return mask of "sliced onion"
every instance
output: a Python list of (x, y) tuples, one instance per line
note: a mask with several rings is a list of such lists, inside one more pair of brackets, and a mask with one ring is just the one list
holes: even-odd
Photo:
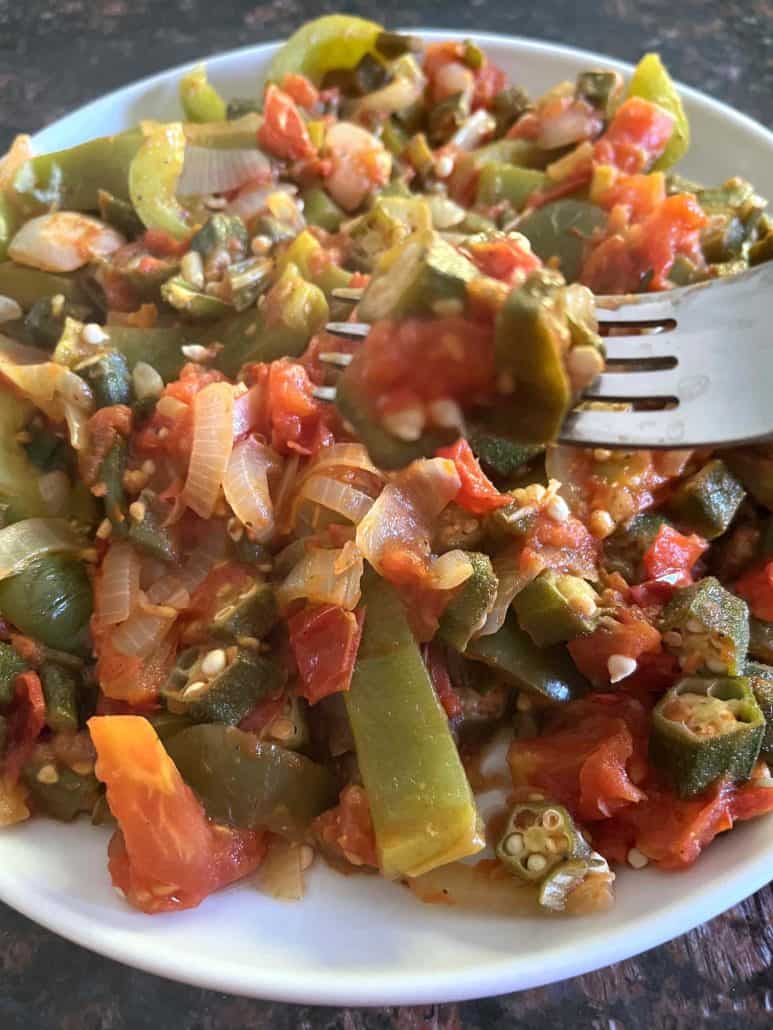
[(229, 383), (217, 382), (208, 385), (196, 395), (194, 400), (193, 441), (189, 466), (183, 493), (184, 502), (202, 518), (211, 518), (215, 507), (232, 450), (233, 440), (233, 389)]
[(113, 625), (126, 621), (137, 604), (140, 586), (140, 562), (131, 544), (125, 541), (112, 542), (106, 553), (101, 566), (97, 596), (97, 612), (100, 622), (106, 625)]
[(240, 187), (250, 182), (271, 176), (270, 160), (258, 149), (221, 149), (189, 145), (185, 149), (184, 165), (177, 187), (178, 194), (184, 196), (200, 196), (226, 192)]
[(337, 443), (320, 450), (315, 460), (309, 464), (300, 479), (300, 484), (311, 476), (320, 474), (323, 470), (328, 471), (334, 468), (344, 468), (365, 471), (383, 480), (385, 476), (370, 460), (367, 450), (361, 443)]
[(545, 116), (540, 119), (540, 133), (536, 143), (541, 149), (550, 150), (593, 138), (601, 129), (601, 120), (599, 115), (583, 101), (573, 101), (556, 115)]
[(374, 503), (373, 498), (349, 484), (325, 476), (315, 476), (304, 483), (295, 498), (291, 515), (291, 522), (294, 526), (301, 507), (305, 500), (314, 503), (345, 518), (356, 525), (362, 520)]
[(226, 210), (229, 214), (238, 215), (245, 223), (249, 223), (259, 214), (266, 210), (269, 196), (278, 193), (284, 193), (292, 197), (297, 193), (297, 188), (291, 184), (281, 183), (264, 184), (259, 182), (249, 183), (242, 188), (234, 199), (227, 205)]
[(109, 225), (94, 218), (77, 212), (59, 211), (38, 216), (26, 222), (14, 236), (8, 248), (8, 256), (17, 263), (49, 272), (69, 272), (78, 269), (99, 257), (104, 257), (114, 252), (126, 243), (125, 238)]
[[(281, 607), (286, 609), (294, 600), (307, 599), (312, 603), (338, 605), (348, 611), (356, 608), (361, 596), (360, 583), (364, 568), (362, 554), (353, 555), (350, 548), (343, 556), (344, 549), (324, 549), (311, 546), (277, 589), (277, 599)], [(337, 572), (343, 563), (346, 567)]]
[(163, 606), (183, 610), (190, 604), (190, 592), (180, 576), (173, 573), (162, 575), (147, 591), (146, 595), (147, 601), (153, 606)]
[(228, 462), (223, 484), (225, 496), (237, 519), (250, 530), (257, 542), (264, 542), (270, 538), (275, 528), (274, 511), (268, 483), (268, 469), (276, 465), (277, 454), (252, 436), (235, 445)]
[(449, 141), (449, 145), (461, 150), (469, 151), (477, 148), (496, 128), (496, 121), (491, 114), (484, 109), (479, 109), (467, 118), (454, 134)]
[(486, 636), (497, 632), (503, 625), (511, 603), (515, 597), (542, 570), (538, 561), (523, 569), (521, 562), (521, 545), (514, 545), (507, 548), (492, 560), (493, 569), (498, 581), (497, 595), (479, 636)]
[(121, 624), (112, 635), (111, 642), (116, 650), (129, 657), (148, 657), (160, 644), (176, 619), (173, 615), (163, 615), (156, 612), (149, 612), (137, 607), (126, 621)]
[(62, 519), (32, 518), (20, 521), (0, 530), (0, 580), (21, 572), (27, 565), (44, 555), (55, 553), (78, 553), (84, 549), (84, 541), (73, 532), (66, 520)]
[(71, 485), (67, 473), (60, 469), (58, 469), (41, 475), (38, 480), (38, 486), (41, 497), (49, 513), (54, 516), (62, 514), (66, 509), (71, 489)]
[(387, 548), (396, 547), (409, 552), (427, 562), (436, 518), (458, 492), (461, 482), (453, 462), (440, 458), (417, 460), (401, 471), (384, 488), (381, 494), (357, 527), (356, 542), (362, 554), (377, 571), (381, 571), (382, 559)]
[(454, 549), (433, 559), (430, 565), (431, 588), (439, 590), (452, 590), (467, 581), (473, 573), (473, 567), (466, 553), (459, 549)]
[(301, 844), (286, 841), (279, 837), (274, 837), (267, 854), (260, 867), (259, 882), (262, 889), (274, 899), (291, 901), (303, 899), (304, 887), (301, 859)]
[(289, 520), (291, 512), (291, 499), (295, 489), (300, 459), (299, 454), (295, 453), (285, 461), (280, 481), (276, 491), (274, 508), (276, 524), (282, 532), (289, 531)]

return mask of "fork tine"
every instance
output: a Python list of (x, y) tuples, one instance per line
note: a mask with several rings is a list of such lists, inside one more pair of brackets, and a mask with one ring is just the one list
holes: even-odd
[(344, 338), (355, 340), (359, 340), (365, 338), (368, 334), (370, 330), (370, 326), (363, 323), (341, 322), (330, 322), (326, 324), (325, 329), (330, 334)]
[[(571, 413), (561, 429), (560, 443), (584, 446), (599, 446), (616, 448), (663, 448), (685, 446), (685, 422), (676, 411), (651, 411), (641, 412), (604, 410), (584, 410)], [(692, 439), (688, 442), (693, 446), (706, 442)]]
[(595, 298), (596, 315), (601, 326), (619, 325), (624, 326), (637, 326), (658, 325), (664, 322), (674, 322), (676, 315), (674, 300), (671, 295), (662, 293), (622, 296), (599, 296)]
[(603, 340), (608, 361), (631, 361), (664, 360), (671, 359), (675, 364), (677, 359), (674, 353), (677, 349), (668, 334), (650, 334), (646, 335), (638, 335), (607, 337)]
[(599, 376), (585, 391), (585, 397), (600, 398), (608, 400), (641, 400), (647, 398), (677, 398), (679, 376), (676, 370), (667, 370), (663, 371), (634, 371), (618, 373), (606, 373)]

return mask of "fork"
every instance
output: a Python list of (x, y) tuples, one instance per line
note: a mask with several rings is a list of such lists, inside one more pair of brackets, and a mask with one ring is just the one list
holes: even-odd
[[(653, 294), (596, 297), (596, 316), (605, 335), (606, 368), (587, 390), (562, 427), (560, 442), (575, 445), (630, 449), (716, 446), (759, 441), (773, 433), (773, 261), (737, 275)], [(356, 322), (331, 322), (325, 327), (330, 334), (355, 341), (366, 338), (370, 326)], [(329, 365), (344, 369), (352, 356), (329, 352), (319, 355)], [(356, 303), (363, 291), (341, 288), (332, 292), (337, 299)], [(315, 395), (324, 400), (335, 400), (335, 387), (318, 387)]]

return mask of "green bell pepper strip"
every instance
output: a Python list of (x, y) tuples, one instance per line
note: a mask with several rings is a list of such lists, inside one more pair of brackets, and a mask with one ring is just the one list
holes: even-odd
[(498, 673), (513, 686), (526, 690), (533, 696), (552, 702), (566, 702), (578, 698), (587, 690), (588, 684), (576, 669), (565, 647), (561, 645), (548, 648), (538, 648), (526, 632), (519, 627), (515, 614), (511, 609), (502, 627), (494, 634), (479, 637), (471, 641), (465, 653), (467, 657), (482, 662)]
[(30, 517), (45, 517), (51, 514), (40, 493), (38, 484), (39, 475), (24, 448), (17, 440), (17, 434), (25, 429), (36, 410), (31, 403), (18, 397), (8, 389), (0, 387), (0, 507), (5, 525)]
[(476, 204), (486, 206), (496, 205), (504, 201), (510, 204), (515, 211), (522, 211), (529, 197), (535, 191), (543, 188), (548, 180), (545, 174), (539, 171), (494, 161), (483, 165), (477, 187)]
[(48, 209), (87, 211), (97, 211), (99, 207), (98, 192), (103, 189), (124, 202), (130, 199), (130, 167), (143, 143), (143, 134), (138, 130), (134, 129), (116, 135), (94, 139), (68, 149), (31, 158), (18, 170), (13, 183), (13, 197), (27, 218)]
[(106, 516), (111, 521), (113, 534), (122, 537), (126, 536), (129, 526), (126, 516), (127, 502), (123, 481), (123, 477), (127, 466), (127, 443), (120, 437), (114, 443), (101, 462), (96, 483), (104, 487), (104, 493), (100, 492), (102, 497)]
[(766, 726), (760, 749), (760, 757), (769, 763), (773, 758), (773, 667), (756, 661), (748, 661), (746, 664), (745, 675), (749, 680), (753, 693), (766, 721)]
[(40, 677), (45, 700), (45, 714), (46, 724), (53, 732), (75, 732), (78, 728), (78, 683), (72, 672), (57, 664), (46, 661), (40, 668)]
[(473, 568), (473, 573), (455, 592), (440, 619), (437, 634), (438, 639), (460, 651), (464, 651), (473, 635), (482, 628), (496, 598), (498, 582), (488, 555), (478, 552), (465, 552)]
[(364, 55), (374, 50), (378, 39), (383, 30), (379, 24), (349, 15), (333, 14), (323, 16), (306, 23), (293, 34), (274, 56), (270, 64), (267, 77), (269, 81), (280, 83), (286, 74), (294, 73), (304, 75), (316, 85), (320, 84), (325, 74), (335, 69), (350, 69), (355, 67)]
[(222, 651), (224, 662), (222, 670), (209, 678), (202, 667), (210, 651), (209, 647), (192, 654), (188, 650), (178, 657), (178, 662), (162, 692), (167, 707), (172, 712), (185, 715), (194, 722), (218, 722), (236, 726), (260, 699), (274, 695), (281, 686), (282, 675), (278, 666), (274, 661), (261, 655), (253, 648), (239, 647), (233, 657)]
[(63, 555), (52, 554), (33, 561), (24, 571), (0, 582), (0, 613), (23, 633), (48, 646), (66, 652), (82, 653), (87, 647), (89, 619), (92, 613), (92, 587), (82, 561)]
[(565, 807), (550, 801), (530, 801), (516, 804), (512, 810), (505, 829), (496, 847), (496, 855), (506, 868), (520, 878), (533, 883), (541, 883), (560, 863), (570, 860), (588, 860), (592, 851)]
[[(682, 668), (691, 673), (700, 671), (737, 676), (742, 674), (750, 637), (748, 607), (742, 599), (729, 592), (713, 577), (707, 577), (691, 585), (678, 590), (663, 611), (658, 628), (665, 634), (664, 641), (668, 649), (678, 657)], [(673, 642), (672, 632), (677, 634), (678, 643)]]
[(609, 571), (620, 573), (630, 585), (638, 584), (642, 578), (642, 559), (663, 525), (671, 526), (670, 520), (660, 512), (642, 512), (635, 516), (606, 539), (603, 544), (603, 567)]
[(183, 168), (186, 138), (181, 122), (154, 126), (132, 159), (128, 173), (129, 197), (140, 219), (147, 228), (162, 230), (177, 240), (183, 240), (191, 235), (192, 228), (187, 213), (176, 200), (177, 183)]
[(101, 219), (128, 237), (133, 238), (140, 235), (144, 232), (144, 227), (131, 203), (126, 199), (121, 199), (106, 190), (99, 189), (97, 193), (98, 207)]
[(363, 580), (364, 628), (350, 687), (344, 698), (356, 746), (358, 761), (371, 810), (381, 870), (386, 877), (416, 876), (439, 866), (475, 853), (483, 847), (474, 799), (443, 709), (441, 708), (399, 598), (391, 584), (368, 572)]
[(730, 471), (721, 459), (714, 459), (706, 464), (697, 472), (680, 484), (668, 503), (668, 511), (678, 524), (711, 540), (721, 535), (728, 529), (746, 494), (742, 485)]
[(13, 701), (15, 695), (14, 682), (17, 676), (28, 668), (28, 664), (18, 653), (12, 645), (0, 641), (0, 707), (5, 707)]
[(205, 262), (216, 250), (225, 249), (232, 258), (240, 258), (246, 254), (249, 243), (249, 237), (244, 223), (240, 217), (217, 212), (210, 217), (207, 221), (193, 236), (190, 241), (189, 249), (198, 252)]
[(127, 362), (123, 354), (116, 350), (105, 352), (96, 358), (77, 365), (74, 370), (90, 386), (94, 399), (96, 408), (118, 405), (130, 405), (132, 398), (132, 382)]
[(544, 571), (521, 590), (514, 599), (513, 604), (521, 628), (526, 631), (538, 647), (546, 647), (589, 634), (595, 628), (598, 618), (598, 596), (591, 586), (578, 576), (559, 574), (549, 569)]
[(735, 781), (748, 779), (758, 756), (766, 728), (765, 718), (754, 696), (749, 679), (744, 677), (689, 677), (682, 680), (669, 690), (654, 708), (649, 746), (649, 758), (655, 767), (668, 781), (681, 797), (690, 797), (700, 793), (719, 777), (727, 777)]
[(184, 75), (180, 82), (179, 93), (185, 119), (190, 122), (199, 123), (225, 121), (227, 114), (226, 104), (215, 88), (208, 82), (205, 64), (197, 65)]
[(87, 295), (76, 279), (23, 266), (10, 261), (5, 261), (0, 264), (0, 294), (11, 297), (25, 310), (29, 310), (36, 301), (60, 295), (70, 302), (90, 306)]
[(211, 626), (206, 628), (213, 640), (236, 641), (243, 638), (262, 638), (272, 629), (278, 618), (278, 611), (275, 592), (271, 584), (255, 581), (237, 596), (227, 597), (223, 606), (214, 614)]
[(325, 190), (320, 187), (313, 187), (304, 191), (302, 197), (304, 204), (304, 216), (308, 224), (316, 226), (332, 233), (337, 233), (346, 216), (342, 209), (336, 204)]
[(324, 766), (273, 743), (261, 742), (255, 735), (218, 724), (196, 726), (176, 733), (165, 742), (165, 746), (183, 778), (196, 793), (212, 820), (249, 829), (267, 828), (275, 832), (293, 834), (302, 833), (321, 812), (335, 805), (337, 794), (334, 778)]
[(214, 320), (221, 319), (229, 313), (232, 309), (230, 305), (220, 298), (196, 289), (183, 276), (173, 276), (161, 285), (160, 291), (162, 300), (186, 318), (195, 321)]
[[(93, 773), (79, 775), (61, 763), (31, 761), (22, 770), (22, 778), (28, 790), (35, 809), (52, 818), (65, 822), (70, 822), (82, 813), (91, 813), (103, 793), (101, 786)], [(43, 781), (38, 778), (44, 768)], [(51, 782), (55, 774), (57, 779)]]
[(656, 104), (673, 116), (675, 121), (673, 134), (664, 152), (654, 164), (652, 170), (661, 170), (669, 168), (680, 160), (688, 150), (690, 142), (690, 134), (689, 123), (680, 97), (659, 56), (655, 53), (647, 53), (639, 62), (635, 69), (628, 86), (628, 97), (637, 96)]
[(181, 346), (192, 339), (192, 333), (176, 327), (137, 328), (128, 326), (106, 325), (104, 330), (108, 338), (104, 345), (113, 348), (124, 356), (131, 371), (140, 360), (150, 365), (161, 375), (165, 383), (175, 380), (186, 360), (181, 350)]
[(193, 724), (188, 718), (183, 715), (179, 715), (162, 709), (158, 711), (150, 713), (146, 717), (152, 725), (158, 736), (165, 745), (170, 738), (183, 730), (191, 728)]
[(168, 524), (172, 506), (160, 498), (153, 490), (143, 489), (137, 499), (143, 513), (141, 520), (133, 516), (129, 518), (128, 538), (139, 549), (157, 560), (169, 563), (179, 563), (182, 554), (177, 526)]
[(558, 267), (567, 282), (576, 281), (579, 277), (586, 247), (586, 242), (593, 232), (605, 224), (607, 216), (602, 209), (586, 201), (568, 198), (544, 205), (528, 213), (518, 224), (518, 230), (529, 239), (533, 252), (545, 262), (558, 258)]
[(769, 510), (773, 512), (773, 451), (768, 444), (754, 447), (748, 447), (730, 450), (723, 452), (723, 460), (732, 473), (737, 477), (753, 498)]
[(505, 437), (487, 431), (485, 422), (478, 424), (473, 424), (468, 427), (468, 440), (473, 451), (486, 471), (500, 478), (508, 478), (514, 475), (544, 450), (540, 445), (524, 445), (516, 443)]

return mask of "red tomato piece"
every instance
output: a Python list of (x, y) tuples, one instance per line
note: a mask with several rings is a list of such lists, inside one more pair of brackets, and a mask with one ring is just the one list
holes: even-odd
[(149, 913), (196, 907), (209, 894), (255, 870), (266, 853), (262, 833), (212, 825), (203, 808), (182, 778), (151, 725), (143, 716), (95, 716), (87, 723), (97, 752), (96, 775), (106, 784), (108, 803), (120, 826), (109, 847), (109, 867), (113, 883), (123, 891), (131, 905)]
[(708, 543), (704, 538), (696, 534), (686, 536), (664, 523), (659, 529), (655, 538), (643, 556), (643, 567), (649, 580), (666, 580), (674, 587), (689, 585), (692, 581), (691, 570), (699, 558), (708, 548)]
[(463, 249), (482, 274), (499, 280), (513, 286), (521, 284), (531, 272), (541, 267), (542, 263), (539, 257), (530, 250), (527, 242), (521, 243), (517, 237), (508, 236), (502, 239), (470, 244)]
[(179, 241), (163, 230), (157, 229), (147, 229), (141, 238), (141, 243), (150, 253), (153, 257), (160, 258), (181, 256), (188, 248), (188, 240)]
[(309, 80), (304, 75), (293, 73), (286, 73), (281, 82), (281, 90), (286, 94), (299, 106), (308, 110), (314, 107), (319, 101), (319, 92)]
[(773, 621), (773, 562), (769, 562), (748, 571), (739, 579), (736, 585), (736, 593), (748, 602), (751, 611), (754, 616), (765, 621)]
[(375, 838), (367, 795), (364, 789), (357, 785), (349, 785), (342, 790), (339, 799), (339, 804), (318, 816), (312, 824), (312, 829), (324, 849), (334, 856), (342, 858), (352, 865), (378, 867), (378, 861)]
[(639, 222), (659, 207), (666, 200), (665, 176), (660, 172), (647, 174), (621, 175), (614, 184), (602, 192), (598, 199), (599, 205), (608, 210), (619, 205), (625, 209), (628, 222)]
[(121, 702), (125, 702), (133, 707), (147, 708), (155, 706), (160, 688), (165, 681), (174, 661), (176, 642), (174, 634), (167, 636), (150, 656), (145, 658), (127, 656), (112, 647), (113, 626), (102, 627), (94, 615), (91, 621), (91, 628), (94, 651), (97, 659), (96, 672), (101, 690), (106, 697)]
[(15, 695), (12, 708), (7, 718), (7, 739), (6, 752), (3, 765), (5, 774), (12, 782), (16, 781), (22, 768), (32, 753), (35, 743), (45, 724), (45, 702), (41, 682), (36, 672), (29, 670), (19, 674), (14, 682)]
[(364, 615), (363, 609), (353, 613), (333, 605), (316, 605), (306, 607), (288, 619), (290, 643), (299, 671), (301, 682), (298, 693), (313, 705), (331, 694), (348, 691), (361, 638)]
[(456, 504), (475, 515), (482, 515), (511, 503), (512, 497), (499, 492), (482, 471), (479, 463), (466, 439), (460, 438), (455, 444), (439, 449), (434, 456), (453, 460), (461, 481), (461, 488), (454, 499)]
[(506, 74), (501, 68), (486, 59), (482, 66), (475, 74), (475, 83), (472, 101), (472, 109), (489, 108), (495, 96), (507, 87), (508, 79)]
[(332, 434), (326, 423), (327, 417), (334, 417), (334, 411), (326, 411), (324, 404), (316, 400), (313, 395), (314, 386), (305, 368), (296, 362), (284, 358), (269, 364), (267, 383), (267, 400), (271, 431), (271, 442), (273, 447), (283, 453), (293, 452), (303, 455), (311, 455), (332, 441)]
[(661, 636), (658, 630), (642, 618), (631, 612), (623, 611), (617, 614), (620, 622), (613, 626), (601, 625), (593, 633), (569, 642), (568, 647), (571, 655), (580, 672), (598, 687), (609, 687), (610, 677), (607, 662), (612, 655), (621, 655), (638, 660), (643, 655), (649, 653), (655, 654), (661, 651)]
[(640, 97), (630, 97), (619, 107), (607, 129), (594, 146), (594, 157), (600, 163), (613, 164), (626, 173), (637, 173), (645, 170), (663, 153), (674, 131), (674, 119), (667, 111)]
[(277, 157), (293, 161), (307, 159), (315, 156), (316, 150), (311, 141), (306, 124), (293, 99), (275, 85), (269, 85), (266, 91), (264, 101), (264, 119), (258, 131), (257, 138), (260, 145)]

